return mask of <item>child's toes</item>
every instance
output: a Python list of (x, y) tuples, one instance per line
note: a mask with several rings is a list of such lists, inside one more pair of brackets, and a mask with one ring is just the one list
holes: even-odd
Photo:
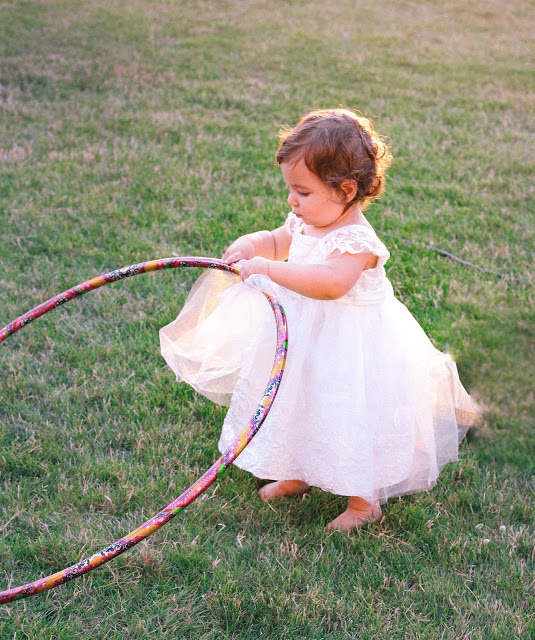
[(270, 483), (262, 487), (259, 491), (259, 496), (262, 500), (267, 501), (283, 497), (298, 495), (302, 495), (308, 491), (310, 487), (307, 483), (297, 480), (285, 480), (283, 481), (278, 481)]
[(382, 512), (379, 506), (374, 505), (369, 512), (364, 512), (349, 508), (341, 514), (325, 527), (325, 531), (333, 531), (338, 530), (343, 531), (347, 531), (351, 529), (360, 527), (368, 523), (374, 522), (378, 520), (382, 517)]

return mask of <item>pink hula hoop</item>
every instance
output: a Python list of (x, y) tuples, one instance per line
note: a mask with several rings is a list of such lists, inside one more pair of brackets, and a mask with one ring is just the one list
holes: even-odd
[[(32, 596), (65, 583), (86, 573), (106, 563), (137, 544), (168, 522), (181, 510), (190, 504), (210, 486), (232, 463), (259, 430), (273, 403), (283, 375), (287, 354), (288, 330), (286, 318), (283, 308), (273, 296), (266, 291), (262, 291), (271, 306), (275, 318), (277, 331), (277, 346), (272, 370), (262, 399), (250, 421), (238, 437), (219, 459), (196, 481), (177, 498), (157, 514), (127, 535), (112, 543), (91, 556), (65, 569), (36, 581), (0, 592), (0, 604)], [(0, 342), (44, 314), (71, 300), (97, 288), (132, 276), (159, 270), (183, 267), (193, 267), (210, 268), (239, 274), (239, 268), (214, 259), (199, 257), (177, 257), (154, 260), (136, 264), (104, 274), (61, 293), (24, 314), (0, 330)]]

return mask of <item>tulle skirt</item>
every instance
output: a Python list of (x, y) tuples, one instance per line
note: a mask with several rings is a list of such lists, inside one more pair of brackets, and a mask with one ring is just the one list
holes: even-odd
[(357, 304), (309, 299), (272, 283), (269, 279), (255, 275), (244, 284), (235, 276), (218, 272), (207, 272), (197, 281), (178, 319), (160, 331), (162, 354), (177, 376), (217, 403), (230, 404), (218, 446), (223, 452), (248, 423), (262, 397), (275, 355), (276, 327), (270, 307), (258, 288), (269, 288), (283, 306), (288, 318), (289, 336), (288, 359), (279, 391), (271, 410), (259, 432), (234, 463), (260, 478), (276, 480), (295, 479), (339, 495), (358, 496), (373, 502), (384, 502), (390, 497), (429, 489), (436, 484), (439, 472), (448, 462), (458, 460), (458, 445), (477, 418), (477, 407), (459, 381), (456, 365), (448, 355), (436, 350), (414, 318), (390, 291), (381, 302)]

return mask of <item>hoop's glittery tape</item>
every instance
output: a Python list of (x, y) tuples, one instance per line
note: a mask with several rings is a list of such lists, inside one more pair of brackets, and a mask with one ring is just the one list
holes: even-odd
[[(204, 474), (181, 495), (161, 511), (132, 532), (89, 557), (59, 572), (31, 583), (0, 592), (0, 604), (32, 596), (65, 583), (90, 571), (104, 564), (140, 542), (165, 524), (206, 490), (232, 463), (259, 430), (272, 405), (282, 378), (287, 355), (288, 328), (285, 313), (278, 301), (266, 291), (262, 291), (269, 302), (275, 317), (277, 328), (277, 344), (273, 367), (263, 398), (251, 419), (240, 435), (225, 452)], [(239, 275), (239, 268), (214, 259), (198, 257), (175, 257), (144, 262), (110, 272), (76, 286), (50, 299), (26, 313), (0, 330), (0, 342), (32, 321), (66, 302), (104, 285), (136, 275), (158, 270), (182, 267), (196, 267), (217, 269)]]

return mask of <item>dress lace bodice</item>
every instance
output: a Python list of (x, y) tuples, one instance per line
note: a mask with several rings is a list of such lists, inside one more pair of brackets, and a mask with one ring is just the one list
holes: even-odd
[(372, 253), (378, 257), (377, 265), (373, 268), (364, 270), (355, 284), (349, 292), (334, 302), (359, 305), (366, 304), (374, 304), (381, 301), (391, 290), (391, 286), (386, 276), (384, 266), (390, 255), (388, 250), (371, 229), (363, 225), (355, 224), (338, 228), (322, 237), (303, 235), (304, 225), (295, 214), (289, 213), (286, 226), (292, 237), (288, 261), (297, 264), (311, 264), (324, 262), (327, 257), (335, 251), (353, 253)]

